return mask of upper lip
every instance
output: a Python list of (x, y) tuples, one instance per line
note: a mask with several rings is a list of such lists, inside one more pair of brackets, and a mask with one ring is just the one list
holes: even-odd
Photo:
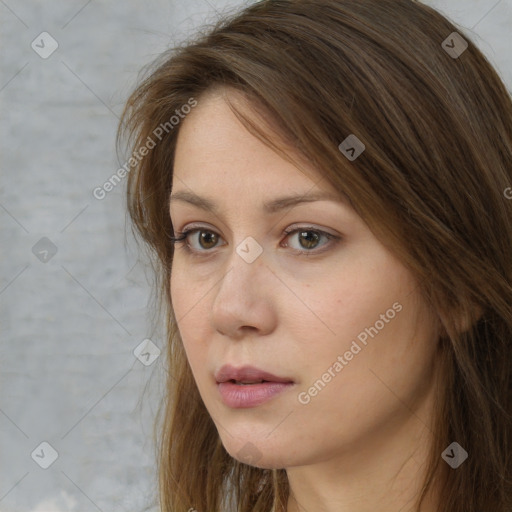
[(231, 365), (224, 365), (216, 372), (215, 377), (218, 383), (226, 382), (232, 380), (240, 382), (262, 381), (277, 382), (294, 382), (289, 378), (276, 376), (270, 373), (252, 366), (246, 365), (238, 368)]

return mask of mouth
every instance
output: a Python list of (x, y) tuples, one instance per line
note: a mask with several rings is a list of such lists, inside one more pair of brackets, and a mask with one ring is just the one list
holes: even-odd
[(215, 375), (216, 383), (232, 382), (238, 385), (249, 385), (260, 384), (265, 382), (270, 383), (293, 383), (293, 379), (286, 377), (282, 377), (274, 375), (268, 372), (252, 366), (248, 366), (248, 365), (237, 368), (230, 365), (223, 365)]
[(232, 408), (246, 408), (255, 407), (268, 401), (272, 398), (295, 385), (294, 381), (290, 378), (277, 376), (270, 373), (253, 367), (247, 366), (236, 368), (229, 365), (225, 365), (217, 372), (215, 377), (220, 396), (224, 404)]
[(225, 382), (235, 383), (234, 384), (243, 386), (250, 385), (259, 384), (269, 382), (273, 382), (271, 381), (261, 380), (257, 381), (243, 382), (237, 381), (233, 379), (230, 380)]

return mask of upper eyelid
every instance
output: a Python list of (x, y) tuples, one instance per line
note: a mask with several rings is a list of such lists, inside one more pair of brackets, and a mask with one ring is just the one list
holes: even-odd
[[(315, 226), (310, 224), (302, 225), (296, 225), (292, 224), (291, 226), (283, 230), (281, 234), (286, 234), (288, 235), (302, 229), (307, 230), (320, 232), (334, 237), (341, 236), (336, 234), (331, 233), (324, 228)], [(221, 236), (216, 229), (203, 225), (192, 225), (187, 227), (184, 229), (178, 230), (176, 233), (180, 235), (185, 234), (189, 234), (194, 231), (202, 230), (206, 231), (210, 231), (220, 236)]]

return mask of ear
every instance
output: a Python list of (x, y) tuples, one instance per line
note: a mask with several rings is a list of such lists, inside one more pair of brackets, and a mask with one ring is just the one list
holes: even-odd
[(456, 319), (457, 332), (461, 333), (466, 332), (472, 329), (480, 319), (483, 315), (484, 311), (482, 307), (478, 305), (473, 305), (471, 311), (463, 313), (455, 313)]
[(445, 327), (447, 322), (455, 322), (455, 329), (457, 334), (459, 334), (470, 331), (476, 324), (484, 314), (483, 308), (477, 305), (473, 305), (468, 312), (468, 310), (464, 311), (459, 310), (458, 312), (451, 308), (446, 308), (438, 317), (440, 322), (439, 325), (439, 334), (440, 338), (445, 339), (449, 336)]

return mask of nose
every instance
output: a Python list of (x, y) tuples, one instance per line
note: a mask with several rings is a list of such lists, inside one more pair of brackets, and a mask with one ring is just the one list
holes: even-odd
[(276, 301), (276, 280), (265, 261), (264, 252), (255, 260), (251, 262), (247, 261), (234, 250), (228, 263), (226, 272), (217, 285), (211, 310), (211, 322), (214, 329), (224, 335), (235, 339), (239, 339), (255, 331), (260, 335), (266, 335), (272, 332), (277, 324), (278, 305)]

